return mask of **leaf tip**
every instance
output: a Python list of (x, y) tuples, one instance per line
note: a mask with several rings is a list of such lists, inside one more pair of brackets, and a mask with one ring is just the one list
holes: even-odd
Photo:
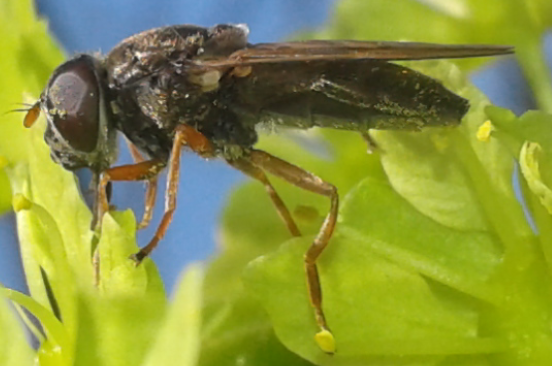
[(527, 182), (530, 190), (540, 199), (541, 203), (547, 210), (552, 215), (552, 191), (546, 184), (541, 177), (539, 166), (539, 161), (538, 157), (539, 153), (542, 153), (542, 147), (537, 143), (526, 141), (523, 145), (520, 154), (520, 160), (519, 158), (521, 172)]
[(30, 209), (33, 203), (21, 194), (19, 193), (15, 195), (14, 196), (12, 200), (12, 205), (15, 211), (17, 212)]

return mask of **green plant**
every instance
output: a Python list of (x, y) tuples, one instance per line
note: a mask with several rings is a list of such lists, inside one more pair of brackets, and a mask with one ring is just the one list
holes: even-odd
[[(307, 297), (301, 259), (327, 209), (327, 201), (274, 180), (275, 186), (291, 208), (309, 207), (310, 215), (297, 216), (306, 237), (290, 240), (262, 187), (253, 181), (236, 189), (222, 218), (222, 252), (203, 270), (196, 265), (187, 270), (172, 302), (168, 303), (154, 264), (149, 260), (136, 270), (126, 258), (135, 250), (135, 219), (131, 212), (116, 212), (106, 217), (101, 242), (101, 285), (96, 290), (92, 283), (90, 215), (80, 198), (72, 175), (50, 161), (40, 127), (25, 131), (17, 116), (9, 115), (1, 126), (0, 153), (12, 188), (9, 194), (6, 177), (0, 180), (4, 210), (13, 193), (24, 264), (31, 298), (3, 288), (0, 292), (19, 308), (24, 307), (39, 319), (47, 332), (37, 353), (28, 347), (13, 314), (3, 303), (0, 311), (0, 360), (6, 365), (22, 365), (38, 355), (41, 365), (169, 365), (311, 365), (548, 365), (552, 359), (551, 317), (552, 201), (550, 159), (552, 140), (547, 129), (552, 120), (552, 88), (540, 46), (542, 34), (552, 21), (552, 4), (544, 0), (433, 1), (434, 8), (411, 0), (395, 0), (392, 8), (386, 0), (344, 0), (338, 4), (335, 17), (323, 37), (395, 40), (403, 38), (446, 43), (485, 43), (512, 44), (541, 108), (518, 118), (508, 111), (490, 106), (488, 100), (466, 80), (466, 72), (481, 64), (480, 60), (418, 62), (409, 65), (443, 81), (447, 87), (470, 100), (471, 108), (459, 129), (433, 129), (420, 133), (374, 132), (381, 154), (366, 155), (364, 142), (353, 133), (319, 130), (304, 132), (303, 137), (326, 147), (330, 159), (307, 151), (286, 134), (263, 137), (260, 147), (313, 172), (338, 186), (343, 200), (337, 233), (320, 264), (327, 316), (337, 341), (338, 352), (333, 357), (323, 354), (312, 339), (316, 329)], [(0, 101), (18, 100), (25, 92), (35, 97), (61, 56), (47, 36), (44, 25), (31, 17), (29, 2), (4, 1), (1, 11), (0, 34), (8, 38), (0, 65), (8, 74), (1, 80)], [(539, 234), (531, 229), (511, 183), (516, 160), (520, 163), (521, 190)], [(63, 322), (57, 319), (44, 287), (44, 274), (49, 279)], [(493, 131), (484, 135), (490, 119)]]

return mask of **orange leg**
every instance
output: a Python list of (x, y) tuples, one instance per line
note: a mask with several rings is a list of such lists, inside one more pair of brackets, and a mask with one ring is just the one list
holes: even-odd
[[(182, 145), (187, 145), (195, 152), (202, 156), (207, 157), (213, 155), (213, 150), (209, 142), (206, 137), (192, 127), (185, 125), (180, 125), (175, 130), (175, 134), (169, 164), (169, 170), (167, 180), (167, 186), (165, 194), (165, 212), (154, 236), (149, 243), (131, 258), (138, 264), (154, 249), (165, 234), (170, 223), (176, 206), (176, 197), (179, 177), (180, 159)], [(114, 181), (127, 181), (150, 180), (158, 175), (161, 170), (166, 166), (165, 162), (154, 159), (153, 160), (143, 161), (135, 164), (116, 167), (111, 168), (103, 172), (99, 182), (98, 193), (98, 212), (97, 217), (102, 218), (104, 213), (108, 211), (109, 207), (106, 192), (106, 188), (109, 182)]]
[(379, 149), (379, 147), (368, 131), (362, 131), (364, 132), (360, 132), (361, 136), (366, 143), (367, 145), (367, 154), (371, 154)]
[(109, 182), (116, 181), (134, 181), (147, 180), (158, 175), (160, 171), (167, 165), (162, 161), (155, 159), (133, 164), (109, 168), (102, 173), (99, 182), (98, 193), (98, 216), (99, 223), (101, 226), (101, 219), (105, 213), (109, 210), (109, 204), (106, 189)]
[(328, 197), (330, 200), (330, 210), (318, 234), (304, 256), (304, 262), (310, 300), (314, 309), (315, 319), (322, 331), (328, 331), (328, 328), (322, 306), (322, 294), (319, 275), (316, 262), (319, 257), (327, 246), (335, 228), (338, 211), (338, 203), (339, 199), (336, 187), (324, 181), (318, 177), (300, 168), (260, 150), (252, 150), (247, 158), (252, 165), (283, 179), (292, 184), (300, 188)]
[(301, 233), (286, 206), (268, 179), (265, 173), (259, 168), (255, 166), (249, 161), (243, 158), (233, 160), (226, 160), (230, 165), (246, 174), (247, 175), (259, 181), (263, 184), (273, 203), (279, 215), (286, 225), (292, 236), (301, 236)]
[[(109, 204), (107, 188), (111, 181), (132, 181), (145, 180), (157, 175), (164, 168), (166, 164), (159, 160), (154, 159), (130, 165), (126, 165), (110, 168), (102, 172), (98, 182), (96, 204), (95, 202), (96, 211), (94, 217), (97, 221), (96, 226), (96, 232), (101, 233), (101, 228), (103, 216), (109, 209)], [(100, 268), (99, 257), (99, 253), (96, 247), (93, 257), (94, 277), (95, 284), (99, 285)]]
[(167, 178), (167, 185), (165, 195), (165, 212), (154, 236), (146, 246), (137, 253), (131, 257), (137, 265), (141, 263), (143, 259), (149, 255), (165, 234), (172, 220), (173, 214), (176, 208), (176, 201), (179, 178), (180, 160), (181, 151), (183, 145), (187, 145), (195, 152), (203, 156), (208, 156), (212, 155), (213, 151), (209, 142), (202, 134), (190, 126), (185, 125), (181, 125), (176, 128), (169, 164), (169, 170)]
[[(137, 227), (138, 230), (142, 229), (148, 226), (152, 218), (153, 213), (153, 209), (155, 205), (157, 191), (158, 175), (155, 175), (147, 180), (146, 184), (145, 205), (144, 212), (141, 220)], [(134, 144), (127, 140), (127, 144), (133, 158), (136, 163), (144, 162), (146, 160), (139, 151)]]

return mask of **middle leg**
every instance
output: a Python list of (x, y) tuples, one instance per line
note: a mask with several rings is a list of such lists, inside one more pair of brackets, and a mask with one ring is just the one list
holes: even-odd
[(205, 136), (189, 125), (182, 124), (176, 128), (169, 162), (169, 168), (165, 193), (165, 209), (164, 214), (154, 236), (147, 245), (140, 249), (140, 251), (131, 257), (138, 266), (156, 247), (165, 234), (172, 220), (174, 212), (176, 208), (176, 202), (179, 178), (181, 152), (183, 145), (186, 145), (195, 152), (202, 156), (212, 156), (213, 152), (212, 146)]
[(250, 177), (259, 181), (263, 184), (273, 203), (279, 215), (286, 225), (292, 236), (301, 236), (301, 233), (288, 209), (268, 179), (263, 170), (253, 165), (251, 162), (244, 158), (240, 158), (233, 160), (226, 160), (230, 165), (239, 170)]

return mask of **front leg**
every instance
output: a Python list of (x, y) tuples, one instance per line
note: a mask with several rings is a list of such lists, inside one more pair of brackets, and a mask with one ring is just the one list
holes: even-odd
[[(142, 218), (137, 227), (138, 230), (143, 229), (148, 226), (152, 218), (153, 214), (153, 209), (155, 205), (157, 190), (158, 176), (156, 175), (146, 180), (146, 187), (144, 211)], [(135, 145), (127, 139), (127, 144), (135, 163), (140, 163), (146, 160)]]
[(157, 159), (154, 159), (132, 164), (120, 166), (110, 168), (102, 172), (98, 185), (97, 196), (97, 213), (98, 221), (97, 225), (101, 228), (101, 224), (103, 216), (109, 209), (109, 203), (106, 189), (109, 183), (115, 181), (135, 181), (150, 180), (158, 175), (166, 165), (166, 163)]
[[(102, 172), (98, 181), (98, 186), (96, 192), (97, 196), (95, 202), (95, 212), (94, 214), (95, 228), (96, 233), (101, 233), (102, 222), (104, 214), (109, 211), (109, 202), (107, 190), (108, 185), (113, 181), (133, 181), (150, 180), (158, 175), (161, 170), (165, 167), (166, 163), (158, 159), (154, 159), (134, 164), (126, 165), (110, 168)], [(96, 248), (93, 255), (94, 279), (94, 284), (99, 285), (100, 275), (99, 250)]]

